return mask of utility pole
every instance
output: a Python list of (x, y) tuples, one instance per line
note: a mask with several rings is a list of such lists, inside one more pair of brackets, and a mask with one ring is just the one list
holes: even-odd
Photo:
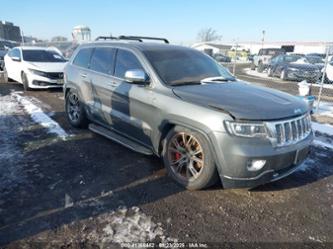
[(262, 48), (264, 48), (265, 35), (266, 31), (264, 29), (262, 32)]
[(321, 99), (322, 91), (325, 78), (327, 68), (329, 52), (330, 48), (329, 44), (327, 42), (326, 47), (326, 51), (325, 62), (322, 75), (321, 82), (321, 83), (318, 96), (316, 112), (318, 113), (319, 111), (319, 107)]
[(24, 34), (22, 29), (21, 34), (22, 45), (24, 45), (25, 41), (24, 43)]
[(237, 40), (239, 39), (235, 39), (235, 51), (234, 58), (233, 71), (233, 75), (235, 75), (236, 67), (237, 53), (238, 45), (238, 41)]

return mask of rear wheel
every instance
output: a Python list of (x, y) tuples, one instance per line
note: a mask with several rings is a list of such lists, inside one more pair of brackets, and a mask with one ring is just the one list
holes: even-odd
[(168, 171), (170, 176), (180, 184), (190, 190), (199, 190), (208, 187), (216, 182), (217, 178), (217, 173), (213, 156), (208, 143), (204, 136), (199, 133), (180, 126), (175, 126), (168, 134), (165, 140), (163, 151), (163, 158), (165, 166)]
[(331, 81), (328, 77), (326, 73), (325, 74), (324, 79), (324, 83), (328, 84), (332, 84), (333, 82), (333, 81)]
[(78, 93), (74, 90), (71, 89), (66, 95), (65, 110), (66, 108), (66, 115), (69, 122), (73, 127), (80, 128), (86, 128), (88, 124), (88, 121), (82, 102), (80, 101)]
[(2, 74), (1, 79), (1, 83), (8, 83), (8, 77), (7, 72), (5, 67), (4, 65), (1, 73)]
[(22, 71), (21, 77), (23, 85), (24, 91), (30, 91), (31, 89), (29, 86), (29, 82), (27, 77), (25, 73), (23, 72)]

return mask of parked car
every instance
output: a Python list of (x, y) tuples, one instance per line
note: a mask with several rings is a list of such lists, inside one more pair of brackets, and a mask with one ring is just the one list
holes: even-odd
[(4, 70), (4, 57), (9, 49), (12, 47), (10, 42), (6, 41), (0, 41), (0, 71)]
[[(75, 127), (86, 127), (135, 151), (150, 155), (154, 154), (161, 157), (168, 172), (173, 179), (188, 189), (201, 189), (209, 186), (220, 178), (224, 187), (252, 187), (280, 179), (294, 172), (309, 153), (309, 147), (313, 137), (308, 106), (304, 101), (285, 93), (268, 88), (261, 87), (238, 80), (226, 69), (209, 56), (195, 49), (167, 44), (129, 41), (125, 42), (118, 41), (102, 42), (98, 41), (81, 45), (74, 53), (65, 68), (65, 81), (64, 90), (66, 115), (70, 124)], [(122, 36), (122, 39), (134, 40), (133, 37)], [(144, 37), (134, 37), (141, 41)]]
[(270, 62), (271, 58), (272, 58), (280, 54), (285, 54), (285, 52), (283, 49), (275, 48), (263, 48), (265, 49), (260, 49), (258, 55), (257, 55), (253, 57), (253, 61), (251, 65), (251, 69), (255, 71), (256, 67), (258, 72), (263, 72), (266, 68), (267, 70), (268, 65)]
[(224, 62), (227, 63), (231, 62), (231, 58), (227, 56), (217, 53), (218, 54), (214, 54), (213, 57), (216, 61), (220, 62)]
[(7, 51), (7, 50), (0, 48), (0, 70), (1, 72), (4, 68), (4, 56), (6, 55)]
[(15, 47), (8, 52), (4, 59), (8, 78), (9, 78), (23, 84), (24, 90), (37, 89), (41, 89), (59, 87), (63, 87), (63, 70), (67, 61), (55, 50), (42, 47)]
[(254, 56), (257, 56), (254, 54), (250, 54), (248, 57), (248, 61), (253, 62), (254, 58)]
[(321, 57), (323, 60), (326, 56), (326, 54), (320, 53), (310, 53), (306, 55), (309, 56), (314, 56)]
[(307, 80), (311, 82), (316, 82), (319, 78), (321, 73), (319, 68), (315, 65), (313, 65), (306, 60), (306, 58), (298, 55), (278, 55), (272, 59), (268, 67), (268, 71), (267, 72), (268, 76), (273, 77), (277, 76), (284, 80), (294, 80), (298, 81)]
[(310, 63), (317, 66), (320, 70), (323, 68), (325, 63), (324, 64), (324, 59), (322, 57), (318, 56), (313, 56), (315, 55), (311, 56), (307, 55), (306, 57), (305, 55), (306, 60)]

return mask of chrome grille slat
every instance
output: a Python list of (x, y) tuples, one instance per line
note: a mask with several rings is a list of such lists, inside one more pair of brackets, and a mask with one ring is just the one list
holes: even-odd
[(266, 126), (270, 131), (270, 134), (272, 134), (271, 140), (273, 145), (277, 147), (293, 144), (297, 143), (307, 137), (311, 132), (311, 119), (309, 113), (300, 117), (294, 118), (292, 119), (273, 122), (265, 122)]

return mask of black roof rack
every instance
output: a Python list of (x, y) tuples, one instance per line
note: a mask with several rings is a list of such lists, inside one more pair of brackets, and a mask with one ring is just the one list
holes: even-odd
[(169, 43), (169, 41), (167, 39), (163, 38), (152, 37), (136, 36), (126, 36), (122, 35), (118, 37), (108, 36), (98, 36), (95, 40), (95, 41), (102, 40), (135, 40), (141, 42), (143, 42), (143, 40), (155, 40), (164, 41), (165, 43)]
[(152, 37), (140, 36), (125, 36), (123, 35), (118, 37), (121, 39), (125, 39), (140, 40), (156, 40), (163, 41), (168, 44), (170, 42), (165, 38)]

